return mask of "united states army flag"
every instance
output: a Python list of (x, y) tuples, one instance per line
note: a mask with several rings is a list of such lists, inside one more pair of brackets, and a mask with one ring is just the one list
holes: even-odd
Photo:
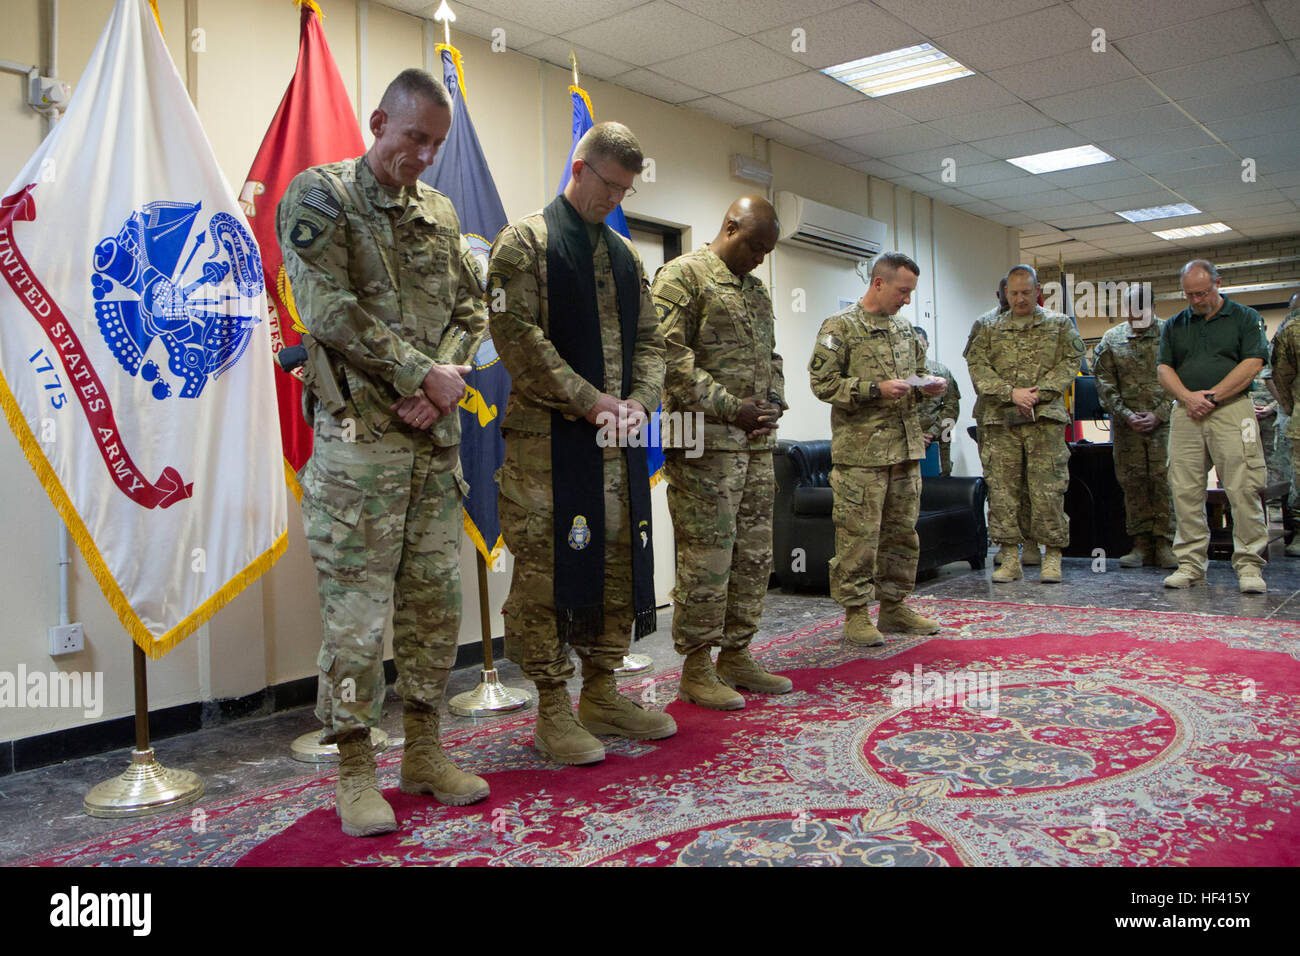
[(0, 200), (0, 403), (20, 444), (129, 635), (152, 657), (161, 657), (272, 564), (286, 544), (286, 493), (275, 402), (263, 275), (257, 245), (215, 158), (145, 0), (118, 0), (62, 121), (57, 125)]

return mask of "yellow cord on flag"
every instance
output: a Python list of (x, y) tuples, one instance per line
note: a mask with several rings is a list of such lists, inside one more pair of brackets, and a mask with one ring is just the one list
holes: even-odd
[(155, 18), (160, 34), (161, 35), (165, 36), (161, 22), (156, 0), (149, 0), (149, 3)]
[(465, 99), (467, 95), (463, 72), (463, 64), (462, 55), (460, 51), (452, 45), (445, 43), (436, 44), (435, 53), (438, 54), (445, 50), (450, 52), (457, 72), (458, 82), (462, 98)]
[(568, 89), (571, 94), (577, 94), (581, 96), (587, 107), (589, 113), (594, 121), (594, 109), (588, 94), (585, 90), (580, 87), (572, 84)]
[(324, 15), (316, 0), (294, 0), (295, 6), (299, 8), (306, 6), (310, 7), (323, 23)]

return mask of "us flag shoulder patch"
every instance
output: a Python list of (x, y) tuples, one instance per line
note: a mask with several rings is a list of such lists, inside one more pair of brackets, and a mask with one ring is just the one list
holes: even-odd
[(842, 344), (841, 340), (834, 336), (828, 333), (822, 337), (820, 344), (829, 350), (838, 352)]
[(342, 212), (342, 208), (334, 197), (325, 188), (318, 186), (313, 186), (301, 199), (301, 204), (322, 213), (332, 219), (337, 219)]

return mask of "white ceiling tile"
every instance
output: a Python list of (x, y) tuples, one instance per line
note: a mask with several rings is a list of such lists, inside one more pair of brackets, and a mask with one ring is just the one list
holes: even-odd
[[(552, 37), (572, 28), (578, 28), (637, 6), (645, 0), (473, 0), (472, 7), (498, 18), (504, 18), (524, 25)], [(431, 19), (438, 4), (431, 4), (427, 16)], [(461, 4), (457, 3), (456, 10), (458, 17)], [(511, 49), (519, 49), (518, 45), (511, 43)], [(452, 29), (459, 28), (459, 19)]]
[(1116, 221), (1112, 224), (1081, 228), (1075, 227), (1075, 237), (1090, 242), (1095, 242), (1100, 239), (1112, 240), (1130, 238), (1144, 238), (1150, 234), (1137, 225), (1121, 221)]
[(1215, 121), (1227, 119), (1251, 113), (1288, 108), (1295, 109), (1294, 105), (1300, 98), (1300, 76), (1289, 76), (1248, 86), (1179, 101), (1180, 105), (1200, 121), (1212, 127)]
[(1172, 99), (1181, 100), (1291, 75), (1298, 71), (1297, 62), (1283, 43), (1274, 44), (1209, 60), (1189, 63), (1152, 74), (1149, 79)]
[(1023, 99), (1028, 100), (1043, 99), (1074, 91), (1089, 89), (1131, 79), (1135, 72), (1122, 58), (1091, 52), (1085, 45), (1057, 55), (1015, 64), (989, 73), (989, 78)]
[(786, 121), (792, 125), (831, 140), (846, 139), (855, 134), (907, 126), (906, 120), (895, 112), (874, 102), (868, 101), (807, 114), (788, 117)]
[(1032, 204), (1037, 201), (1029, 198), (1035, 194), (1054, 192), (1066, 199), (1072, 198), (1069, 193), (1059, 190), (1054, 186), (1038, 177), (1021, 172), (1019, 176), (1012, 179), (981, 183), (963, 183), (959, 174), (958, 185), (974, 197), (987, 200), (995, 200), (1004, 205), (1003, 199), (1013, 197), (1026, 204)]
[(1028, 176), (1025, 172), (1001, 160), (994, 160), (976, 165), (958, 164), (956, 172), (958, 185), (962, 188), (1020, 178)]
[(1062, 220), (1094, 216), (1100, 217), (1108, 215), (1106, 211), (1093, 204), (1085, 202), (1075, 202), (1058, 205), (1038, 206), (1032, 206), (1024, 210), (1025, 214), (1033, 216), (1054, 225)]
[(647, 69), (638, 68), (612, 78), (612, 82), (625, 88), (640, 92), (669, 103), (679, 103), (704, 96), (706, 92), (686, 85)]
[(1099, 143), (1109, 140), (1144, 135), (1190, 125), (1192, 121), (1176, 107), (1168, 103), (1161, 105), (1084, 120), (1070, 124), (1070, 128), (1089, 141)]
[(987, 217), (1000, 214), (1005, 214), (1008, 212), (1004, 208), (992, 202), (981, 200), (955, 204), (955, 207), (976, 216)]
[(926, 37), (872, 3), (859, 2), (830, 11), (798, 19), (797, 26), (804, 30), (803, 43), (807, 50), (800, 52), (792, 50), (793, 40), (790, 25), (754, 34), (754, 39), (768, 47), (818, 69), (926, 42)]
[(749, 39), (742, 38), (682, 56), (655, 63), (652, 67), (656, 72), (710, 93), (720, 94), (804, 72), (806, 68), (793, 60), (779, 55)]
[(1289, 39), (1300, 38), (1300, 6), (1292, 0), (1264, 0), (1265, 10), (1284, 37)]
[(1300, 128), (1300, 109), (1290, 106), (1284, 108), (1267, 110), (1231, 116), (1208, 122), (1207, 126), (1217, 135), (1228, 141), (1241, 137), (1264, 135), (1277, 130), (1288, 130)]
[[(930, 181), (927, 186), (922, 192), (933, 199), (958, 208), (978, 201), (967, 195), (963, 191)], [(991, 203), (985, 203), (990, 211), (1003, 213), (1007, 212), (1003, 208)], [(974, 213), (978, 215), (985, 215), (985, 213)]]
[(1124, 224), (1123, 220), (1113, 214), (1104, 212), (1082, 216), (1053, 219), (1052, 223), (1062, 229), (1073, 232), (1078, 231), (1076, 238), (1081, 238), (1089, 242), (1094, 233), (1113, 224)]
[(580, 75), (608, 79), (632, 70), (632, 64), (557, 38), (551, 37), (525, 47), (519, 52), (567, 69), (571, 67), (568, 59), (571, 49), (578, 59)]
[(1108, 39), (1116, 39), (1179, 24), (1187, 20), (1197, 19), (1247, 4), (1250, 0), (1139, 0), (1074, 0), (1073, 7), (1094, 26), (1104, 28)]
[(717, 96), (711, 96), (700, 99), (685, 102), (680, 105), (688, 109), (696, 110), (728, 124), (739, 127), (758, 123), (770, 118)]
[(815, 141), (818, 137), (805, 131), (798, 129), (779, 120), (769, 120), (750, 127), (755, 133), (794, 148), (798, 148)]
[(939, 131), (917, 124), (909, 126), (880, 130), (860, 136), (842, 139), (869, 156), (882, 158), (956, 144), (955, 140)]
[(1020, 227), (1034, 221), (1031, 218), (1015, 212), (1005, 212), (1007, 213), (995, 214), (988, 217), (999, 224), (1010, 227)]
[(1052, 5), (1057, 0), (983, 0), (977, 3), (954, 3), (950, 0), (875, 0), (877, 5), (887, 10), (928, 36), (936, 37), (981, 26), (1024, 14)]
[(1124, 179), (1071, 186), (1070, 191), (1080, 198), (1089, 201), (1095, 201), (1133, 195), (1143, 192), (1148, 192), (1157, 187), (1151, 180), (1143, 176), (1135, 176)]
[(1087, 22), (1066, 5), (1060, 4), (1047, 8), (1027, 13), (1010, 20), (938, 35), (937, 45), (965, 65), (982, 72), (993, 71), (1022, 62), (1027, 56), (1037, 59), (1088, 49), (1091, 43), (1090, 27)]
[(1138, 167), (1143, 167), (1143, 157), (1181, 150), (1215, 145), (1215, 141), (1198, 127), (1183, 127), (1178, 129), (1147, 135), (1141, 135), (1119, 140), (1111, 140), (1099, 145), (1109, 153), (1119, 158), (1130, 160)]
[(825, 111), (835, 106), (862, 105), (881, 115), (888, 115), (901, 124), (907, 122), (907, 118), (893, 112), (849, 87), (816, 72), (806, 72), (801, 74), (732, 91), (727, 97), (740, 104), (779, 118)]
[(1109, 162), (1050, 173), (1040, 174), (1039, 178), (1044, 179), (1057, 186), (1073, 190), (1101, 183), (1112, 184), (1119, 181), (1131, 179), (1140, 175), (1140, 170), (1125, 161), (1117, 159)]
[(709, 19), (738, 33), (748, 35), (783, 25), (797, 26), (803, 19), (822, 12), (844, 6), (850, 0), (672, 0), (675, 4), (699, 16)]
[(601, 50), (610, 55), (640, 66), (644, 66), (705, 48), (717, 46), (737, 37), (736, 33), (681, 9), (664, 0), (654, 0), (608, 18), (563, 32), (563, 37), (570, 42)]
[(1050, 96), (1033, 95), (1029, 98), (1033, 106), (1063, 123), (1070, 123), (1098, 116), (1155, 105), (1166, 101), (1139, 76), (1091, 88)]
[[(1109, 211), (1117, 212), (1122, 210), (1139, 209), (1172, 204), (1185, 201), (1186, 197), (1174, 193), (1169, 190), (1156, 187), (1153, 183), (1148, 183), (1152, 188), (1144, 192), (1111, 198), (1103, 197), (1096, 197), (1089, 199), (1097, 205)], [(1081, 190), (1074, 190), (1076, 195), (1080, 195)]]
[[(1046, 209), (1056, 210), (1078, 205), (1087, 206), (1088, 204), (1078, 202), (1077, 197), (1065, 190), (1027, 191), (1013, 195), (997, 197), (996, 201), (1007, 208), (1023, 211), (1038, 218), (1043, 219), (1041, 213)], [(1091, 208), (1085, 212), (1092, 212)]]
[(1220, 184), (1244, 185), (1241, 179), (1241, 166), (1235, 162), (1231, 162), (1166, 173), (1159, 178), (1162, 183), (1175, 189), (1193, 185)]
[(973, 141), (970, 145), (995, 157), (1005, 159), (1075, 147), (1088, 144), (1085, 139), (1067, 128), (1057, 126), (1052, 128), (1029, 131), (1013, 135)]
[[(493, 40), (492, 30), (500, 28), (504, 33), (504, 42), (508, 50), (520, 50), (529, 45), (545, 39), (550, 34), (487, 11), (457, 4), (455, 11), (457, 17), (452, 26), (453, 44), (457, 33), (466, 33), (488, 40)], [(430, 20), (437, 7), (433, 4), (421, 15)], [(438, 23), (437, 32), (441, 38), (442, 27)]]
[(862, 162), (851, 164), (851, 168), (885, 180), (896, 181), (907, 176), (908, 172), (881, 160), (871, 159)]
[(1207, 60), (1266, 45), (1274, 41), (1275, 36), (1253, 6), (1247, 5), (1193, 20), (1183, 20), (1173, 25), (1121, 39), (1114, 43), (1140, 71), (1150, 73), (1173, 68), (1200, 60)]
[(821, 141), (802, 147), (803, 151), (839, 164), (845, 164), (861, 162), (866, 158), (862, 153), (848, 148), (836, 143)]
[(891, 107), (919, 121), (930, 121), (957, 115), (1015, 104), (1016, 97), (986, 77), (977, 74), (948, 82), (879, 98)]
[(1015, 103), (997, 109), (976, 111), (932, 121), (930, 125), (963, 142), (1015, 133), (1057, 125), (1055, 120), (1026, 104)]
[[(948, 146), (896, 155), (890, 158), (889, 162), (899, 167), (917, 174), (932, 175), (938, 179), (947, 166), (951, 166), (953, 175), (959, 175), (961, 169), (967, 166), (973, 167), (985, 164), (991, 161), (991, 157), (963, 144), (952, 144)], [(860, 148), (870, 145), (874, 137), (873, 133), (866, 136), (843, 141), (852, 148)], [(946, 164), (949, 159), (952, 163)]]
[(1187, 149), (1170, 151), (1142, 157), (1134, 161), (1134, 165), (1160, 179), (1164, 174), (1203, 167), (1222, 164), (1225, 159), (1231, 158), (1231, 154), (1221, 146), (1214, 145)]

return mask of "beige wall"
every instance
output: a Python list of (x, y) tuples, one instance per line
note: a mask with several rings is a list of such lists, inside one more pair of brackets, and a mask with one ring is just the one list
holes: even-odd
[[(955, 370), (964, 392), (962, 426), (968, 423), (972, 398), (960, 354), (972, 319), (988, 307), (989, 292), (1016, 257), (1017, 233), (827, 161), (774, 144), (706, 117), (594, 79), (586, 83), (599, 119), (616, 118), (633, 127), (656, 166), (654, 182), (640, 182), (627, 213), (683, 227), (685, 249), (710, 240), (729, 201), (756, 188), (730, 177), (728, 156), (741, 151), (769, 159), (775, 171), (774, 189), (786, 189), (887, 222), (895, 246), (918, 259), (924, 275), (908, 316), (931, 331), (932, 353)], [(57, 614), (57, 517), (7, 430), (0, 438), (0, 481), (9, 492), (0, 502), (0, 524), (9, 540), (26, 545), (0, 553), (0, 671), (104, 670), (107, 719), (132, 712), (129, 643), (78, 554), (73, 559), (72, 618), (86, 624), (87, 651), (53, 661), (46, 654), (46, 630)], [(151, 707), (241, 695), (314, 673), (320, 632), (313, 573), (301, 532), (301, 512), (290, 499), (289, 549), (276, 567), (164, 660), (149, 665)], [(198, 109), (221, 168), (237, 193), (295, 66), (297, 11), (288, 0), (198, 0), (196, 21), (186, 25), (184, 0), (159, 0), (165, 32), (182, 77), (190, 30), (203, 28), (206, 51), (195, 55)], [(454, 37), (465, 58), (467, 101), (509, 217), (535, 211), (553, 195), (569, 145), (568, 72), (512, 52), (496, 53), (474, 37)], [(790, 407), (781, 432), (792, 439), (829, 437), (829, 410), (810, 393), (805, 367), (821, 320), (864, 290), (850, 261), (781, 245), (759, 271), (773, 292)], [(425, 65), (431, 47), (422, 21), (387, 8), (348, 0), (321, 0), (330, 45), (360, 118), (367, 116), (389, 78), (406, 66)], [(42, 140), (45, 122), (22, 106), (20, 78), (0, 73), (0, 179), (6, 185)], [(59, 37), (60, 76), (75, 85), (111, 7), (110, 0), (63, 0)], [(0, 35), (0, 58), (45, 64), (41, 0), (4, 0), (5, 30)], [(80, 724), (80, 713), (20, 710), (0, 714), (0, 741)], [(460, 638), (463, 644), (478, 639), (479, 621), (473, 552), (467, 545), (461, 556), (466, 608)], [(493, 633), (501, 634), (500, 606), (509, 584), (509, 558), (489, 578)], [(979, 460), (961, 432), (956, 453), (957, 471), (977, 473)], [(658, 591), (665, 594), (671, 565), (661, 560)], [(803, 311), (795, 311), (796, 290), (802, 290)], [(659, 522), (660, 535), (672, 533), (667, 521)]]

